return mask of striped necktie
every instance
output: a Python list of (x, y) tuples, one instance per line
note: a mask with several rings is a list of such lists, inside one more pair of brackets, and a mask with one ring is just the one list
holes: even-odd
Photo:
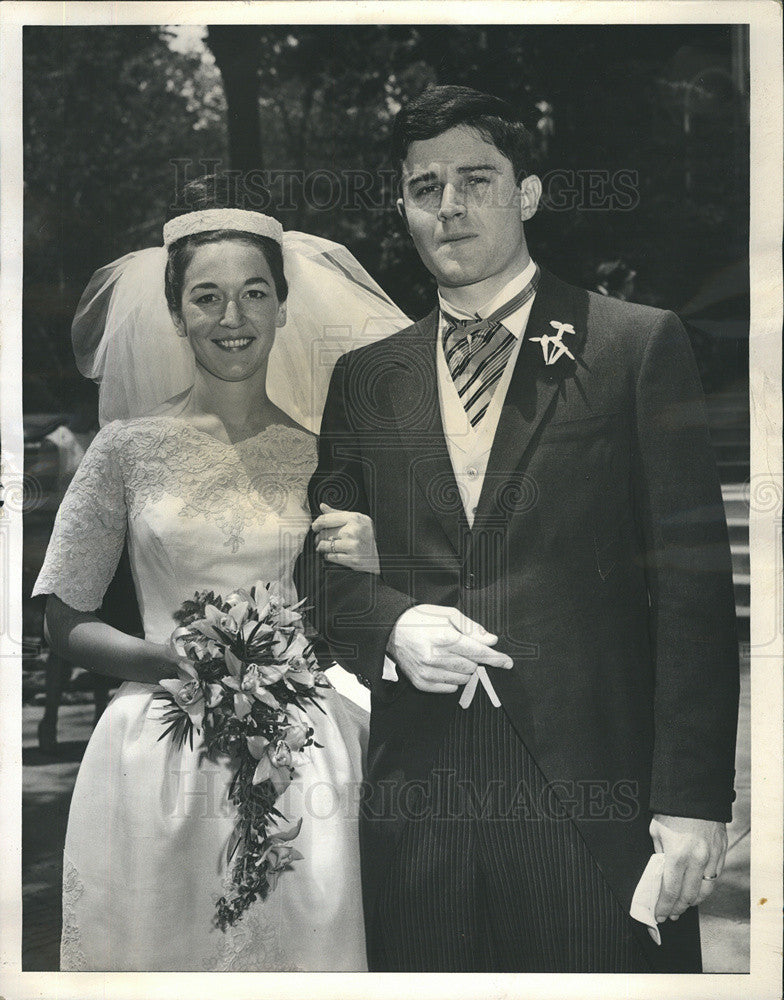
[(514, 347), (516, 338), (503, 325), (503, 320), (515, 312), (534, 295), (540, 278), (540, 272), (538, 266), (530, 281), (520, 292), (485, 319), (461, 320), (442, 311), (445, 322), (442, 340), (444, 353), (450, 373), (472, 427), (476, 427), (485, 414)]

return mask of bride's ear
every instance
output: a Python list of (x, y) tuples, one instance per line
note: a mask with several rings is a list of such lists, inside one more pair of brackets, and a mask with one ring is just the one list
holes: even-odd
[(287, 318), (287, 311), (286, 302), (284, 301), (279, 305), (276, 317), (276, 329), (285, 326)]
[(173, 312), (175, 311), (170, 310), (170, 315), (175, 326), (178, 336), (183, 338), (187, 337), (185, 325), (180, 314)]

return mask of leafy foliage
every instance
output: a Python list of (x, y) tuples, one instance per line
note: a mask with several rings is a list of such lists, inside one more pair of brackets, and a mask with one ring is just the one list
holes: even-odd
[(80, 294), (94, 269), (129, 251), (160, 242), (160, 230), (173, 185), (175, 159), (225, 158), (225, 107), (219, 74), (196, 56), (172, 52), (161, 29), (154, 27), (76, 27), (26, 26), (23, 33), (25, 224), (24, 335), (28, 355), (39, 357), (41, 366), (25, 384), (26, 410), (81, 410), (87, 386), (75, 369), (70, 344), (70, 325)]
[[(539, 141), (539, 169), (554, 192), (578, 192), (562, 205), (541, 211), (529, 225), (529, 241), (538, 260), (572, 282), (592, 288), (598, 262), (623, 257), (637, 272), (638, 300), (679, 309), (716, 270), (748, 259), (748, 111), (740, 26), (704, 25), (593, 26), (405, 25), (258, 25), (250, 36), (246, 26), (222, 26), (227, 50), (241, 38), (241, 69), (255, 84), (260, 135), (259, 165), (267, 171), (297, 171), (288, 187), (273, 184), (273, 210), (285, 225), (344, 242), (410, 316), (424, 315), (433, 301), (433, 282), (420, 263), (397, 213), (387, 145), (393, 117), (402, 102), (432, 83), (463, 83), (497, 93), (518, 107)], [(188, 176), (230, 165), (226, 123), (243, 109), (226, 106), (222, 77), (207, 53), (174, 51), (160, 27), (26, 27), (24, 37), (25, 179), (25, 321), (27, 410), (78, 409), (86, 390), (71, 361), (68, 329), (78, 297), (92, 271), (122, 253), (156, 242), (174, 183), (172, 160), (189, 161)], [(625, 209), (591, 208), (585, 186), (589, 174), (613, 176), (620, 170), (633, 172), (636, 201)], [(358, 170), (371, 179), (371, 190), (356, 192)], [(253, 100), (254, 86), (248, 86), (231, 100)]]

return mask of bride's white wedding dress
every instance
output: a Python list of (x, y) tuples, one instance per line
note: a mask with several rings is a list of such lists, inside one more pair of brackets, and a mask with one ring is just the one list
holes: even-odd
[[(277, 804), (290, 823), (303, 816), (302, 830), (293, 845), (305, 856), (282, 874), (267, 900), (255, 903), (235, 928), (225, 934), (211, 925), (215, 901), (226, 889), (225, 849), (234, 814), (227, 800), (228, 767), (199, 759), (199, 744), (175, 751), (169, 736), (161, 741), (163, 703), (155, 699), (153, 685), (125, 682), (105, 711), (88, 745), (73, 794), (65, 846), (61, 964), (63, 970), (251, 970), (358, 971), (366, 969), (361, 897), (357, 821), (362, 750), (368, 715), (334, 689), (324, 691), (324, 712), (310, 711), (320, 748), (310, 748), (308, 762)], [(310, 522), (305, 488), (316, 463), (316, 440), (306, 432), (278, 424), (239, 444), (229, 445), (174, 417), (152, 417), (110, 424), (99, 433), (84, 459), (61, 508), (35, 593), (52, 593), (77, 610), (92, 611), (100, 605), (126, 539), (147, 639), (164, 643), (176, 625), (171, 614), (197, 590), (211, 589), (222, 596), (260, 580), (277, 580), (293, 600), (292, 566)]]

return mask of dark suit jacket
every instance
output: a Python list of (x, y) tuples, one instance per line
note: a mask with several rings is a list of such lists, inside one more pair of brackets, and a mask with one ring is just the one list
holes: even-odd
[[(310, 504), (315, 517), (320, 501), (365, 512), (374, 519), (381, 566), (381, 579), (323, 563), (308, 540), (297, 567), (297, 588), (314, 605), (317, 624), (341, 664), (368, 679), (373, 693), (368, 772), (373, 792), (365, 806), (362, 829), (366, 916), (372, 912), (375, 889), (401, 823), (385, 818), (379, 792), (385, 782), (418, 780), (426, 776), (459, 696), (424, 694), (403, 678), (396, 684), (380, 678), (388, 635), (399, 615), (416, 603), (455, 606), (499, 636), (498, 648), (514, 657), (513, 671), (489, 671), (506, 712), (583, 837), (625, 910), (652, 850), (648, 828), (652, 812), (730, 821), (738, 691), (738, 663), (729, 547), (720, 489), (708, 434), (700, 381), (683, 327), (673, 314), (571, 288), (544, 270), (493, 445), (472, 531), (465, 518), (443, 436), (436, 379), (437, 310), (405, 331), (342, 357), (334, 372), (322, 423), (318, 468), (310, 484)], [(576, 336), (563, 335), (575, 359), (546, 366), (536, 336), (554, 333), (550, 320), (573, 324)]]

